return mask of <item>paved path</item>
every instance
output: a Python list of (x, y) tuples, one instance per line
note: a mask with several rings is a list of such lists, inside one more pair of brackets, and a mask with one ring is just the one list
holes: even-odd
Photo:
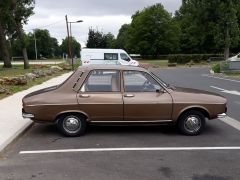
[(21, 113), (22, 115), (21, 109), (22, 111), (22, 98), (27, 94), (34, 91), (50, 86), (59, 84), (65, 80), (71, 73), (67, 73), (65, 74), (60, 76), (52, 79), (41, 84), (33, 87), (29, 89), (15, 94), (2, 100), (0, 100), (0, 151), (1, 151), (15, 138), (29, 126), (29, 125), (33, 122), (27, 119), (23, 119)]

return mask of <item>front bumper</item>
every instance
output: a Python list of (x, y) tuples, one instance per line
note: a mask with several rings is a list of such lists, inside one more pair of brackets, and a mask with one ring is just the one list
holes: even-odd
[(28, 113), (25, 112), (23, 108), (22, 111), (22, 117), (25, 118), (34, 118), (35, 117), (34, 114)]
[(224, 118), (228, 115), (225, 113), (221, 113), (223, 114), (218, 114), (218, 118)]

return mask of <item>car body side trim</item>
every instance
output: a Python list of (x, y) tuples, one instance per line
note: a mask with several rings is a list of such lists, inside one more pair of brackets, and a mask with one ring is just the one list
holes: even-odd
[(167, 122), (171, 122), (174, 120), (155, 120), (153, 121), (90, 121), (90, 123), (162, 123)]

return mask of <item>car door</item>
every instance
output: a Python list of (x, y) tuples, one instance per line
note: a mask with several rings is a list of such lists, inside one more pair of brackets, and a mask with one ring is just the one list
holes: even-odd
[(120, 90), (120, 72), (116, 70), (92, 70), (89, 74), (82, 86), (80, 91), (77, 95), (78, 102), (79, 106), (79, 110), (87, 114), (91, 121), (123, 121), (123, 105), (122, 94)]
[(118, 53), (104, 53), (104, 60), (105, 64), (112, 65), (116, 65), (118, 62), (119, 56), (118, 58)]
[(170, 121), (172, 113), (172, 98), (170, 94), (166, 92), (160, 84), (149, 74), (145, 72), (137, 71), (123, 71), (124, 85), (124, 92), (123, 96), (124, 106), (124, 120), (127, 121)]

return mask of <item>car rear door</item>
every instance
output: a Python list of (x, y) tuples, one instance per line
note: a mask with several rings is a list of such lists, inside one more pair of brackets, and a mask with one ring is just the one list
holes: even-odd
[(124, 92), (123, 96), (124, 106), (124, 121), (147, 121), (145, 122), (154, 121), (170, 121), (172, 113), (172, 98), (170, 94), (166, 92), (160, 84), (149, 74), (144, 72), (136, 71), (123, 71), (124, 85)]
[(91, 121), (123, 121), (123, 103), (122, 94), (120, 90), (120, 72), (116, 70), (92, 70), (89, 74), (82, 86), (80, 91), (77, 95), (78, 102), (79, 106), (79, 110), (82, 111), (88, 115)]

